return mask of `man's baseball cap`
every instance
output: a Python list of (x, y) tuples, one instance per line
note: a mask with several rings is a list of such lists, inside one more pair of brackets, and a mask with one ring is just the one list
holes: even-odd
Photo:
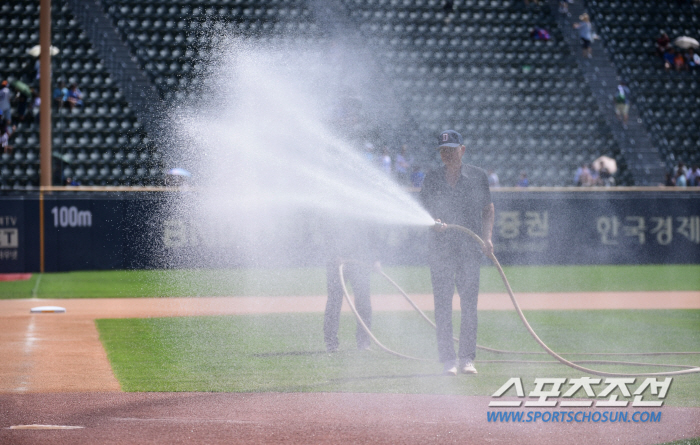
[(446, 130), (441, 133), (438, 140), (438, 148), (445, 147), (450, 147), (455, 148), (463, 145), (463, 139), (460, 133), (453, 130)]

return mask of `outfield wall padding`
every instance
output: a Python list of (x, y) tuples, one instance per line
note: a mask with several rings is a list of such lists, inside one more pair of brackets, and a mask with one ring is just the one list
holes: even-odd
[[(178, 195), (171, 193), (79, 193), (61, 192), (43, 194), (44, 234), (43, 271), (57, 271), (191, 267), (235, 267), (318, 266), (324, 264), (318, 217), (310, 212), (287, 214), (277, 223), (257, 228), (254, 238), (238, 229), (212, 240), (201, 226), (201, 219), (167, 211), (169, 200)], [(497, 256), (503, 265), (650, 264), (700, 264), (700, 192), (593, 191), (587, 192), (578, 191), (494, 191), (493, 196), (496, 212), (494, 243)], [(0, 273), (41, 271), (41, 249), (40, 198), (38, 193), (18, 196), (0, 196)], [(427, 228), (381, 227), (383, 236), (378, 247), (382, 261), (388, 265), (426, 265)]]

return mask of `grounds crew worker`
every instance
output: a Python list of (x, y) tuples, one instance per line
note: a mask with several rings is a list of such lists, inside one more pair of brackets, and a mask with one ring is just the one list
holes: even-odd
[[(463, 233), (448, 229), (438, 224), (431, 231), (429, 242), (429, 261), (434, 297), (435, 317), (439, 358), (443, 364), (445, 375), (456, 375), (458, 371), (467, 374), (477, 374), (473, 363), (476, 353), (477, 321), (477, 307), (481, 254), (478, 243)], [(481, 237), (485, 243), (484, 253), (493, 253), (492, 234), (494, 219), (494, 207), (491, 199), (487, 175), (482, 169), (461, 162), (466, 149), (461, 135), (452, 129), (440, 133), (438, 149), (445, 167), (430, 172), (426, 175), (420, 195), (421, 202), (435, 220), (442, 223), (459, 225), (468, 228)], [(452, 303), (455, 285), (460, 298), (461, 320), (458, 357), (453, 346)]]
[[(371, 329), (371, 320), (372, 312), (370, 296), (370, 282), (372, 267), (380, 268), (378, 246), (380, 241), (378, 231), (368, 223), (360, 221), (349, 221), (345, 219), (332, 218), (325, 223), (324, 242), (326, 261), (326, 273), (328, 297), (324, 317), (324, 339), (327, 352), (335, 352), (339, 350), (339, 343), (338, 334), (343, 296), (343, 291), (339, 270), (340, 263), (345, 263), (343, 273), (346, 280), (351, 286), (356, 308), (366, 326)], [(358, 321), (356, 332), (356, 343), (359, 350), (369, 349), (371, 340)]]

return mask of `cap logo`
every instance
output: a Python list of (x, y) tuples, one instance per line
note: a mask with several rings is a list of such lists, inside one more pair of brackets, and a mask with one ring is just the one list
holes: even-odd
[(444, 133), (442, 136), (442, 140), (443, 142), (447, 142), (449, 139), (449, 135), (448, 133)]

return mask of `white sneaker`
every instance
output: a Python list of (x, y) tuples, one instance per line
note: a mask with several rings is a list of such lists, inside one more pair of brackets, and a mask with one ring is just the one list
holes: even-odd
[(460, 365), (460, 372), (464, 374), (477, 374), (477, 371), (471, 361), (468, 361)]
[(454, 362), (447, 362), (444, 364), (443, 375), (450, 376), (456, 376), (457, 374), (457, 368)]

